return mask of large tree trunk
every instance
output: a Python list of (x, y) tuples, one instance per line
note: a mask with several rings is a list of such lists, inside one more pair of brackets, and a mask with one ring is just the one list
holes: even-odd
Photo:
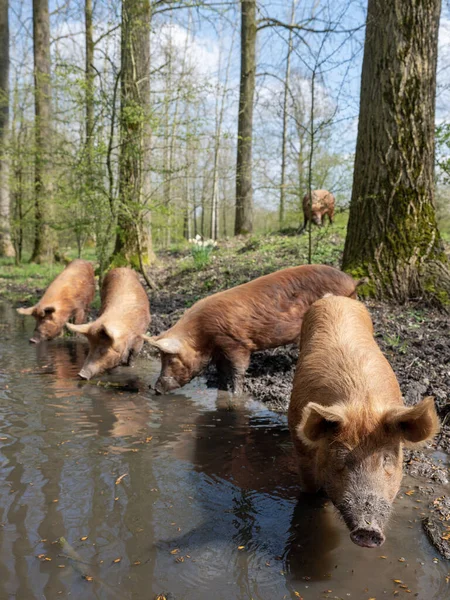
[(252, 165), (253, 110), (256, 70), (256, 37), (257, 33), (256, 18), (256, 0), (241, 0), (241, 67), (237, 149), (236, 180), (236, 202), (235, 235), (243, 234), (251, 232), (253, 227)]
[(94, 120), (94, 51), (93, 28), (93, 13), (92, 0), (85, 0), (85, 26), (86, 30), (85, 37), (85, 84), (86, 88), (85, 95), (85, 126), (86, 146), (87, 168), (88, 192), (92, 191), (93, 164)]
[(145, 227), (144, 218), (150, 192), (150, 82), (149, 78), (151, 5), (149, 0), (124, 0), (122, 6), (121, 63), (120, 151), (120, 169), (118, 223), (118, 230), (114, 252), (113, 264), (129, 264), (142, 270), (142, 262), (148, 262), (149, 250), (146, 246), (149, 239)]
[(449, 276), (435, 217), (434, 196), (434, 129), (438, 28), (442, 0), (369, 0), (361, 88), (360, 112), (351, 205), (343, 262), (344, 269), (358, 276), (369, 276), (369, 283), (361, 289), (363, 293), (391, 298), (399, 302), (428, 294), (438, 301), (449, 301)]
[(34, 60), (35, 102), (35, 234), (32, 261), (39, 263), (51, 260), (57, 251), (56, 236), (49, 226), (53, 210), (53, 192), (51, 156), (51, 121), (50, 38), (48, 0), (33, 0), (33, 26)]
[(11, 241), (10, 226), (10, 205), (9, 182), (9, 163), (6, 149), (7, 143), (9, 120), (9, 39), (8, 0), (0, 0), (0, 256), (13, 257), (15, 253), (13, 245)]

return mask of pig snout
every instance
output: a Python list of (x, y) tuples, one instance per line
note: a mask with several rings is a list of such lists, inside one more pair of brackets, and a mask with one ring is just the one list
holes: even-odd
[(171, 377), (160, 377), (156, 383), (155, 388), (155, 392), (159, 395), (167, 393), (171, 391), (180, 387), (180, 385), (175, 378)]
[(79, 377), (84, 380), (90, 380), (93, 375), (93, 373), (88, 369), (83, 367), (78, 374)]
[(34, 337), (30, 338), (29, 342), (32, 343), (37, 344), (41, 342), (41, 339), (37, 336), (32, 336)]
[(353, 495), (347, 494), (345, 498), (337, 507), (345, 522), (350, 531), (351, 540), (357, 545), (363, 547), (372, 548), (381, 546), (385, 540), (385, 536), (383, 532), (383, 528), (389, 518), (391, 510), (391, 505), (382, 497), (375, 494), (359, 495)]
[(352, 541), (357, 545), (362, 547), (373, 548), (381, 546), (385, 542), (385, 537), (383, 533), (379, 528), (375, 527), (370, 527), (366, 528), (359, 528), (352, 531), (350, 535)]

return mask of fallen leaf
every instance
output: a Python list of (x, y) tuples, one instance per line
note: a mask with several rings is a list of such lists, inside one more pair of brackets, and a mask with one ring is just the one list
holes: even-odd
[(387, 557), (383, 555), (380, 555), (379, 558), (382, 559), (387, 559)]
[(406, 491), (405, 494), (409, 496), (413, 495), (415, 492), (415, 490), (408, 490), (410, 491)]
[(80, 541), (84, 541), (88, 539), (88, 536), (84, 536), (80, 538)]
[(44, 554), (41, 554), (37, 555), (38, 560), (39, 559), (41, 559), (45, 558), (46, 555)]
[(115, 482), (115, 485), (118, 485), (123, 479), (125, 477), (129, 474), (126, 473), (122, 475), (117, 478)]
[(397, 560), (400, 562), (405, 562), (405, 558), (401, 557)]
[(180, 563), (184, 562), (184, 558), (185, 557), (181, 556), (176, 558), (176, 562)]
[(242, 550), (246, 548), (245, 547), (243, 544), (242, 546), (238, 546), (238, 550)]
[(146, 443), (150, 442), (153, 438), (153, 436), (148, 436), (145, 440)]
[(392, 580), (395, 581), (393, 582), (399, 584), (403, 583), (402, 580), (396, 579)]
[(179, 548), (176, 548), (172, 550), (171, 549), (170, 554), (174, 555), (180, 552)]
[(62, 564), (57, 566), (59, 567), (57, 568), (65, 568), (66, 565)]
[(302, 600), (303, 600), (303, 599), (300, 593), (296, 591), (294, 591), (294, 595)]
[(49, 557), (45, 557), (44, 560), (46, 561), (50, 561), (53, 560)]
[(133, 564), (136, 565), (140, 565), (141, 563), (141, 561), (137, 560), (136, 562), (135, 560)]
[(441, 540), (442, 539), (446, 541), (450, 540), (450, 532), (448, 533), (447, 533), (441, 536)]
[(113, 563), (117, 563), (121, 562), (121, 557), (119, 557), (117, 558), (112, 561)]
[(93, 577), (88, 575), (83, 575), (82, 577), (87, 581), (93, 581)]

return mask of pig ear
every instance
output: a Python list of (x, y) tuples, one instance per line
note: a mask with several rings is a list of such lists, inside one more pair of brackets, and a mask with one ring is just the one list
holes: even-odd
[(35, 310), (35, 306), (31, 306), (33, 307), (25, 308), (18, 308), (16, 309), (18, 313), (22, 315), (30, 316), (32, 315), (34, 310)]
[(98, 333), (107, 337), (112, 342), (113, 346), (116, 340), (117, 341), (120, 336), (119, 332), (115, 330), (112, 326), (108, 326), (104, 324), (103, 323), (99, 329), (98, 328)]
[(434, 403), (433, 397), (428, 397), (413, 407), (403, 407), (394, 409), (387, 414), (386, 419), (386, 424), (389, 430), (394, 430), (400, 434), (404, 442), (414, 444), (422, 442), (432, 438), (438, 433), (440, 426)]
[(177, 354), (181, 353), (182, 349), (182, 345), (181, 341), (177, 338), (173, 337), (169, 337), (158, 339), (144, 335), (141, 335), (142, 339), (146, 341), (158, 349), (162, 352), (169, 354)]
[(86, 335), (89, 331), (91, 324), (89, 323), (77, 325), (69, 323), (66, 323), (66, 327), (71, 331), (75, 333), (78, 333)]
[(306, 405), (304, 410), (301, 422), (296, 431), (301, 440), (308, 446), (315, 446), (324, 438), (334, 434), (337, 430), (345, 421), (344, 411), (338, 405), (328, 406), (324, 406), (311, 402)]

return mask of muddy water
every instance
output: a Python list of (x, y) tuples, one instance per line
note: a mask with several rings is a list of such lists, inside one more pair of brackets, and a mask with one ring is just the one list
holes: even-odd
[[(446, 581), (450, 565), (438, 559), (422, 532), (420, 522), (422, 507), (417, 495), (401, 495), (382, 550), (363, 550), (351, 544), (347, 531), (323, 499), (303, 497), (298, 492), (285, 419), (250, 401), (231, 402), (229, 398), (195, 384), (175, 395), (155, 397), (147, 389), (157, 376), (159, 363), (138, 362), (133, 369), (122, 368), (101, 379), (103, 386), (78, 381), (75, 376), (85, 357), (86, 347), (83, 341), (62, 339), (37, 347), (27, 343), (33, 325), (5, 305), (0, 305), (0, 600), (20, 600), (64, 598), (83, 599), (152, 599), (161, 592), (177, 600), (319, 598), (352, 598), (361, 599), (391, 597), (396, 589), (400, 596), (445, 600), (450, 588)], [(407, 490), (418, 481), (409, 480)]]

